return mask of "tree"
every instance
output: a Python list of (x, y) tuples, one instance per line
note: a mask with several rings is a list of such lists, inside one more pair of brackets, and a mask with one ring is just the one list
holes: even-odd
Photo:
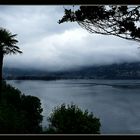
[(34, 96), (26, 95), (24, 95), (21, 91), (14, 87), (6, 83), (4, 80), (2, 86), (4, 87), (2, 88), (4, 95), (3, 93), (3, 97), (0, 103), (0, 134), (26, 134), (35, 134), (42, 133), (42, 124), (41, 124), (43, 119), (42, 112), (43, 110), (41, 106), (41, 102), (40, 99)]
[(41, 133), (42, 131), (42, 126), (40, 125), (42, 121), (43, 117), (41, 114), (43, 110), (41, 106), (41, 103), (39, 98), (38, 97), (27, 95), (29, 96), (22, 95), (21, 100), (22, 101), (21, 104), (21, 109), (25, 111), (26, 111), (26, 118), (28, 118), (28, 123), (26, 125), (27, 128), (26, 128), (28, 131), (28, 133)]
[(98, 5), (100, 6), (80, 6), (80, 8), (79, 9), (75, 11), (71, 9), (65, 9), (65, 13), (61, 20), (59, 20), (59, 24), (63, 23), (64, 22), (76, 22), (82, 27), (89, 31), (91, 33), (101, 34), (106, 35), (112, 35), (129, 40), (138, 41), (139, 43), (140, 39), (140, 6), (119, 6), (115, 5), (111, 6), (102, 6)]
[(3, 28), (0, 28), (0, 90), (1, 92), (2, 84), (2, 76), (3, 60), (5, 55), (10, 54), (22, 53), (22, 51), (20, 51), (19, 47), (15, 45), (19, 42), (14, 38), (18, 35), (14, 34), (13, 34), (9, 31)]
[(71, 104), (66, 106), (67, 105), (63, 104), (61, 106), (56, 108), (52, 113), (48, 120), (50, 123), (48, 130), (45, 132), (48, 133), (67, 134), (99, 134), (100, 132), (100, 124), (101, 126), (99, 119), (93, 116), (93, 114), (88, 112), (87, 110), (85, 111), (83, 111), (75, 105)]

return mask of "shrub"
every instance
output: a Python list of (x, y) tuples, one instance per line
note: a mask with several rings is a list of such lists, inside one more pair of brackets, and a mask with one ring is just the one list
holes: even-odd
[(42, 126), (39, 124), (42, 122), (43, 116), (41, 114), (43, 110), (41, 107), (40, 99), (36, 97), (28, 95), (29, 96), (22, 95), (21, 100), (21, 108), (26, 114), (26, 118), (28, 118), (28, 122), (26, 124), (26, 128), (27, 126), (28, 133), (41, 133), (42, 131)]
[(92, 113), (88, 113), (88, 111), (87, 110), (83, 111), (75, 105), (74, 104), (68, 105), (63, 104), (59, 107), (55, 108), (51, 115), (48, 119), (49, 123), (49, 126), (46, 132), (47, 133), (67, 134), (99, 134), (100, 132), (100, 122), (98, 118), (94, 117)]
[(3, 83), (2, 92), (2, 98), (0, 102), (0, 133), (16, 133), (14, 134), (21, 133), (29, 133), (27, 134), (36, 133), (41, 133), (42, 131), (42, 127), (40, 124), (42, 121), (43, 117), (41, 114), (43, 110), (41, 107), (40, 99), (34, 96), (27, 96), (23, 94), (17, 89), (9, 85), (5, 82)]

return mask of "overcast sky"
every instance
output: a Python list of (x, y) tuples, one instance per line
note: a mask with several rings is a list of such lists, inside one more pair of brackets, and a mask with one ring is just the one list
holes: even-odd
[(138, 49), (139, 45), (137, 42), (129, 41), (112, 36), (107, 36), (91, 34), (85, 30), (80, 27), (77, 23), (68, 23), (58, 24), (58, 20), (63, 16), (64, 12), (63, 6), (60, 5), (56, 6), (0, 6), (0, 26), (5, 28), (9, 30), (14, 34), (18, 34), (17, 38), (19, 42), (18, 45), (21, 49), (23, 51), (23, 55), (15, 55), (5, 56), (4, 63), (5, 66), (14, 67), (34, 68), (38, 69), (55, 70), (60, 70), (74, 68), (81, 66), (103, 65), (107, 64), (127, 62), (131, 62), (140, 61), (140, 49)]

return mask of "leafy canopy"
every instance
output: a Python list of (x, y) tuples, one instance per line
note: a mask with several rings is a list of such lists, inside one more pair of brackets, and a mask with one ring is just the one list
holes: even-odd
[(75, 11), (71, 9), (65, 9), (65, 12), (63, 17), (59, 20), (59, 24), (66, 22), (76, 22), (82, 27), (89, 31), (91, 33), (101, 34), (106, 35), (112, 35), (123, 38), (129, 40), (138, 41), (139, 43), (140, 39), (140, 6), (124, 6), (112, 5), (114, 6), (108, 5), (109, 6), (106, 5), (102, 6), (98, 5), (100, 6), (80, 6), (80, 8), (79, 9)]
[(66, 134), (99, 134), (100, 132), (100, 124), (101, 126), (99, 119), (93, 116), (93, 114), (88, 112), (87, 110), (85, 111), (83, 111), (75, 105), (71, 104), (66, 106), (67, 105), (63, 104), (59, 107), (55, 108), (51, 115), (48, 119), (48, 120), (50, 123), (49, 127), (47, 131), (47, 133), (51, 133)]

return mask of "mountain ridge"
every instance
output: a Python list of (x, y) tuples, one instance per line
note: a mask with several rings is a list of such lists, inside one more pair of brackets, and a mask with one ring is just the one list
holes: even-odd
[(140, 62), (134, 62), (132, 63), (128, 63), (116, 64), (97, 66), (93, 66), (83, 67), (71, 70), (54, 72), (42, 70), (28, 69), (12, 68), (4, 67), (3, 71), (4, 75), (4, 78), (7, 79), (30, 80), (45, 80), (70, 79), (140, 79)]

